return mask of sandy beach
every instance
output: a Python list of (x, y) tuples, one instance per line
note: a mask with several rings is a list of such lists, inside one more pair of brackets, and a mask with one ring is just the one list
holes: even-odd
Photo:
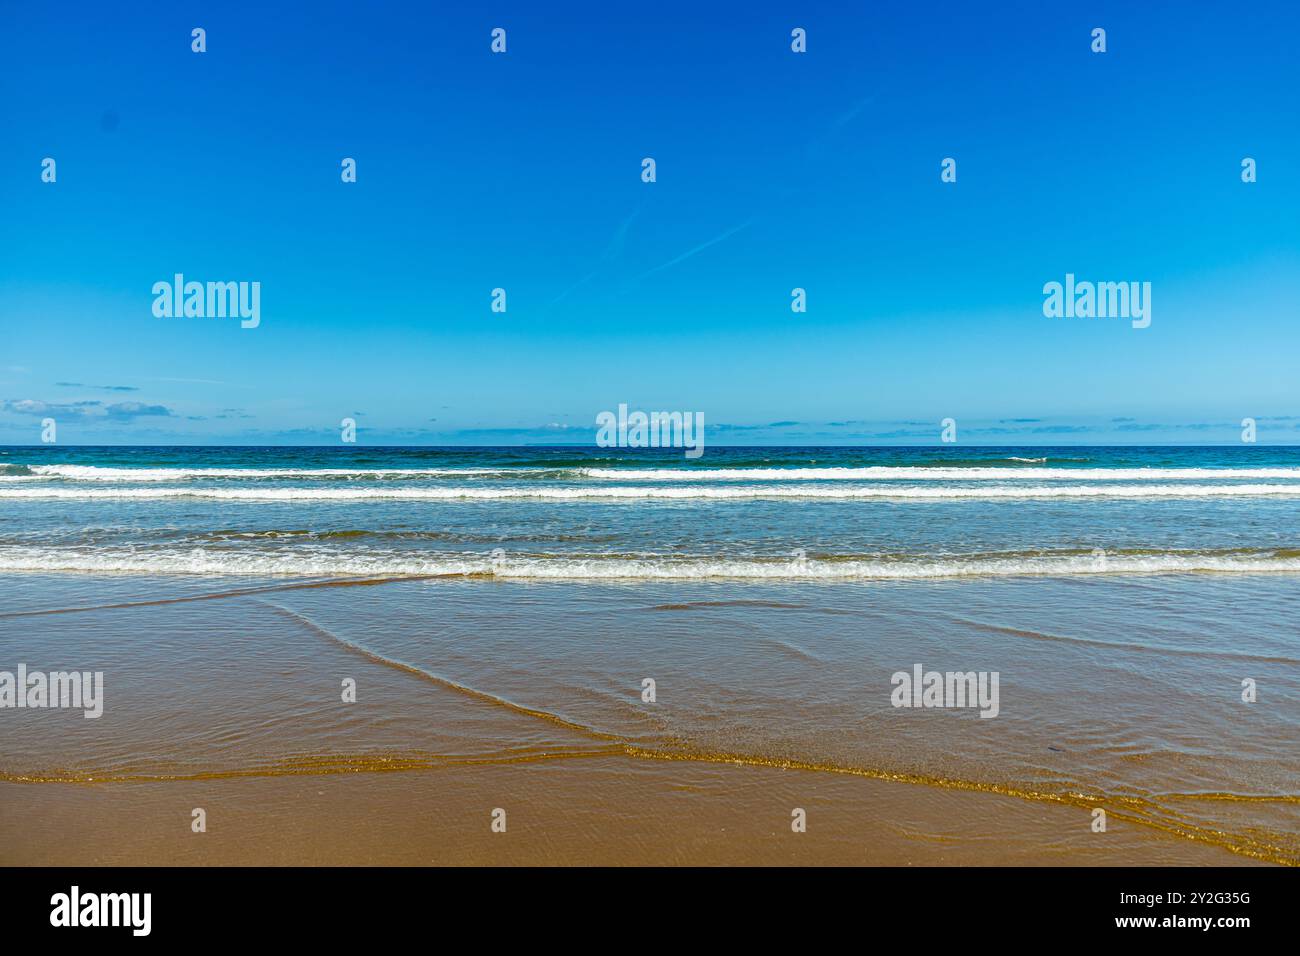
[[(0, 854), (6, 864), (193, 863), (422, 863), (1235, 864), (1300, 862), (1294, 729), (1300, 665), (1261, 622), (1296, 611), (1288, 578), (1179, 576), (862, 584), (576, 584), (443, 579), (326, 581), (6, 575), (2, 586), (20, 605), (0, 618), (0, 651), (51, 668), (72, 659), (107, 674), (103, 717), (65, 710), (11, 711), (0, 778)], [(973, 710), (894, 708), (890, 675), (916, 662), (1000, 671), (1000, 713), (989, 721)], [(1288, 706), (1250, 708), (1237, 700), (1237, 674), (1250, 674)], [(1199, 635), (1194, 623), (1214, 613), (1232, 633), (1232, 652)], [(205, 810), (206, 832), (191, 831), (194, 809)], [(1093, 830), (1095, 808), (1107, 811), (1106, 832)], [(495, 810), (505, 810), (505, 833), (491, 829)], [(791, 829), (796, 809), (805, 811), (806, 832)], [(655, 680), (655, 702), (643, 700), (645, 678)], [(345, 681), (355, 681), (356, 702), (343, 701)]]

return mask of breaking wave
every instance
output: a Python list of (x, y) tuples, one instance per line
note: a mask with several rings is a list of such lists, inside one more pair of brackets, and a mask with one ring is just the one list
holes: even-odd
[(795, 560), (785, 557), (598, 555), (507, 555), (496, 561), (490, 555), (300, 550), (219, 552), (200, 549), (110, 549), (87, 552), (68, 549), (0, 549), (0, 572), (130, 573), (168, 575), (461, 577), (546, 580), (697, 580), (716, 579), (857, 581), (979, 577), (1109, 575), (1189, 573), (1300, 573), (1300, 552), (1290, 549), (1219, 552), (1168, 551), (1105, 555), (1071, 552), (983, 554), (940, 558), (905, 555), (836, 555)]
[(294, 487), (73, 488), (48, 486), (12, 488), (0, 487), (0, 499), (116, 500), (197, 499), (247, 501), (484, 500), (519, 499), (575, 500), (589, 499), (674, 500), (705, 499), (766, 499), (789, 498), (818, 499), (980, 500), (1072, 498), (1181, 498), (1300, 497), (1300, 484), (1253, 484), (1192, 484), (984, 486), (977, 487), (736, 485), (718, 486), (608, 486), (556, 487), (552, 486), (430, 487), (423, 486), (344, 488)]
[(66, 482), (183, 482), (199, 480), (250, 481), (300, 480), (367, 481), (479, 478), (521, 479), (552, 478), (573, 480), (702, 482), (723, 481), (984, 481), (989, 480), (1090, 481), (1285, 480), (1300, 480), (1300, 468), (1272, 467), (1254, 468), (1152, 467), (1130, 468), (1097, 468), (1023, 467), (1024, 463), (1044, 463), (1047, 459), (1011, 458), (1022, 465), (979, 466), (749, 467), (709, 468), (690, 467), (650, 468), (560, 467), (369, 468), (204, 468), (170, 467), (144, 468), (79, 465), (0, 465), (0, 479), (59, 480)]

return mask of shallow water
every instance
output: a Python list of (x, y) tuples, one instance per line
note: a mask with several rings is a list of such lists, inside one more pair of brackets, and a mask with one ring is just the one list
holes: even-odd
[[(1004, 500), (714, 499), (322, 500), (314, 488), (525, 486), (754, 485), (754, 477), (602, 478), (571, 474), (579, 451), (381, 452), (238, 452), (113, 450), (111, 461), (61, 449), (59, 467), (113, 468), (115, 472), (39, 473), (44, 458), (9, 448), (28, 473), (0, 477), (0, 493), (57, 487), (79, 498), (8, 497), (0, 514), (0, 669), (103, 671), (104, 716), (87, 721), (78, 710), (0, 710), (0, 859), (28, 861), (114, 862), (202, 862), (188, 838), (191, 806), (240, 819), (210, 845), (222, 860), (345, 862), (364, 851), (337, 838), (372, 813), (397, 814), (367, 840), (366, 861), (499, 861), (500, 846), (476, 842), (492, 807), (505, 806), (533, 841), (510, 861), (751, 862), (1300, 862), (1300, 609), (1292, 492), (1246, 497), (1074, 497)], [(925, 449), (834, 459), (833, 468), (949, 468), (988, 470), (979, 478), (789, 478), (780, 486), (1041, 487), (1300, 485), (1298, 478), (1255, 471), (1299, 468), (1291, 450), (1069, 450), (1070, 460), (1029, 465), (966, 449), (961, 464)], [(894, 707), (894, 674), (922, 670), (997, 673), (998, 709)], [(313, 492), (295, 500), (89, 499), (84, 492), (116, 488), (221, 489), (255, 484)], [(506, 467), (494, 455), (564, 476), (358, 477), (363, 467)], [(1047, 478), (1022, 471), (1148, 467), (1198, 471), (1197, 477)], [(747, 450), (734, 467), (822, 467), (819, 454)], [(797, 852), (775, 837), (804, 803), (818, 808)], [(297, 469), (259, 478), (178, 475), (173, 469), (247, 469)], [(434, 794), (459, 810), (436, 825), (410, 819)], [(285, 819), (319, 794), (311, 821)], [(341, 701), (343, 679), (357, 681), (357, 702)], [(120, 474), (122, 468), (169, 469), (161, 477)], [(1108, 832), (1091, 830), (1096, 807), (1107, 811)], [(1248, 475), (1220, 479), (1200, 472), (1231, 467)], [(1242, 681), (1254, 681), (1259, 699), (1244, 702)], [(655, 680), (655, 702), (642, 700), (644, 679)], [(341, 474), (302, 476), (333, 465)]]
[[(843, 584), (595, 584), (433, 580), (299, 587), (272, 580), (230, 581), (56, 576), (21, 580), (28, 609), (81, 608), (0, 618), (0, 651), (37, 669), (78, 668), (105, 672), (105, 716), (91, 721), (72, 711), (8, 712), (2, 778), (55, 790), (73, 781), (100, 785), (440, 769), (537, 761), (565, 762), (581, 776), (589, 758), (779, 768), (820, 775), (845, 775), (1075, 808), (1068, 825), (1087, 833), (1092, 807), (1149, 832), (1129, 846), (1123, 862), (1151, 860), (1149, 843), (1178, 839), (1268, 862), (1300, 863), (1300, 754), (1300, 662), (1295, 635), (1278, 632), (1274, 622), (1297, 617), (1297, 591), (1280, 577), (1034, 578), (986, 581)], [(920, 663), (925, 669), (999, 672), (999, 713), (985, 720), (974, 710), (895, 708), (891, 675)], [(1033, 848), (1004, 834), (986, 862), (1023, 858)], [(961, 828), (968, 836), (995, 828), (977, 803), (963, 812)], [(1251, 705), (1240, 700), (1240, 680), (1256, 680), (1261, 698)], [(346, 677), (358, 681), (358, 702), (342, 703), (339, 688)], [(656, 702), (642, 702), (642, 680), (656, 680)], [(533, 796), (528, 813), (547, 812), (543, 794)]]

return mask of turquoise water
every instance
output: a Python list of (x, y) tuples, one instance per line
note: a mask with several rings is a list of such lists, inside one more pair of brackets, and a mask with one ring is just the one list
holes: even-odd
[(1132, 447), (710, 448), (696, 461), (678, 451), (586, 448), (449, 448), (11, 447), (0, 451), (0, 573), (32, 571), (226, 575), (485, 575), (520, 578), (621, 579), (802, 578), (828, 580), (1193, 572), (1300, 572), (1300, 447)]

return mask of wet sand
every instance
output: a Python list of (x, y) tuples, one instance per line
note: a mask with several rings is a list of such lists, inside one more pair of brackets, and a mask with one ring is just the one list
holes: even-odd
[[(5, 711), (0, 769), (0, 862), (12, 864), (387, 863), (1012, 864), (1300, 863), (1300, 757), (1296, 749), (1300, 670), (1294, 639), (1274, 623), (1296, 612), (1294, 590), (1280, 577), (1207, 576), (935, 582), (882, 585), (735, 584), (609, 585), (422, 580), (365, 583), (19, 574), (2, 581), (10, 598), (0, 619), (0, 666), (105, 671), (104, 717), (57, 710)], [(967, 710), (893, 708), (890, 674), (919, 664), (939, 669), (1000, 671), (1000, 713), (991, 720)], [(1258, 681), (1260, 701), (1240, 702), (1240, 678)], [(207, 833), (191, 832), (193, 808), (207, 811)], [(1092, 832), (1093, 808), (1107, 810), (1107, 832)], [(806, 810), (807, 832), (791, 831), (793, 809)], [(506, 833), (491, 831), (493, 809), (506, 810)], [(642, 701), (643, 678), (656, 680), (656, 702)], [(341, 700), (343, 680), (356, 680), (356, 703)]]
[[(1230, 865), (1255, 863), (1222, 848), (1179, 839), (1153, 839), (1147, 828), (1116, 820), (1105, 835), (1091, 833), (1089, 813), (1077, 807), (1042, 805), (1010, 797), (770, 768), (681, 763), (663, 764), (614, 757), (544, 761), (525, 765), (467, 765), (438, 770), (57, 787), (0, 784), (0, 845), (7, 865), (953, 865), (1111, 865), (1115, 864)], [(207, 810), (207, 833), (191, 833), (191, 811), (197, 806)], [(806, 810), (807, 831), (791, 832), (792, 810)], [(506, 810), (506, 832), (491, 832), (491, 813)]]

